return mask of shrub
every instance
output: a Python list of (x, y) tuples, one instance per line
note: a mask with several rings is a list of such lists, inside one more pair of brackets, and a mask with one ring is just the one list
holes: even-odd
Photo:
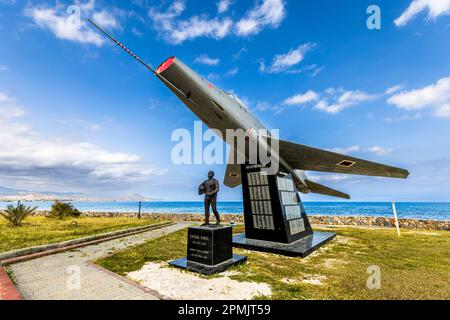
[(50, 212), (50, 216), (54, 218), (63, 219), (67, 217), (73, 217), (77, 218), (81, 216), (81, 212), (79, 211), (70, 203), (63, 202), (59, 201), (55, 201), (51, 208)]
[(0, 215), (10, 222), (15, 226), (21, 226), (22, 221), (28, 216), (32, 214), (36, 211), (37, 207), (31, 208), (33, 207), (26, 206), (20, 203), (20, 200), (17, 204), (17, 206), (9, 205), (7, 207), (3, 212), (0, 212)]
[(71, 216), (75, 218), (79, 218), (81, 215), (82, 214), (78, 209), (74, 208), (74, 210), (72, 212)]

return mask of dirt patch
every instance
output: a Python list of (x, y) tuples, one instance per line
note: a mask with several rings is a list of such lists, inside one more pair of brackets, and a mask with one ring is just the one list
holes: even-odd
[(162, 295), (178, 300), (249, 300), (258, 296), (269, 296), (273, 293), (268, 285), (263, 283), (245, 282), (241, 282), (230, 279), (229, 275), (224, 275), (210, 279), (188, 272), (173, 268), (167, 268), (167, 264), (163, 263), (147, 263), (141, 270), (129, 273), (127, 276), (133, 280), (138, 282), (142, 285), (158, 292)]
[(335, 269), (339, 267), (340, 266), (348, 264), (348, 262), (344, 260), (329, 258), (331, 259), (326, 259), (323, 264), (325, 268), (330, 269)]
[(281, 280), (283, 283), (290, 284), (296, 284), (303, 283), (313, 285), (324, 285), (324, 282), (328, 279), (324, 276), (316, 275), (305, 275), (301, 278), (285, 278)]
[(326, 277), (322, 276), (312, 276), (303, 280), (302, 282), (307, 284), (320, 286), (324, 285), (324, 281), (326, 280)]

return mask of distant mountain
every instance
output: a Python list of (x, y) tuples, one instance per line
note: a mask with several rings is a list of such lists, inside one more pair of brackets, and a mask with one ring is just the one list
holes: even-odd
[(135, 193), (123, 197), (101, 196), (91, 196), (80, 193), (64, 193), (48, 191), (38, 192), (37, 191), (21, 190), (4, 187), (0, 187), (0, 201), (12, 202), (19, 201), (53, 201), (57, 200), (64, 201), (95, 202), (100, 202), (104, 201), (107, 202), (114, 201), (118, 202), (137, 201), (154, 201), (158, 199), (147, 198)]
[(23, 190), (19, 190), (10, 188), (2, 187), (0, 185), (0, 196), (5, 195), (9, 195), (16, 194), (20, 192), (24, 192)]

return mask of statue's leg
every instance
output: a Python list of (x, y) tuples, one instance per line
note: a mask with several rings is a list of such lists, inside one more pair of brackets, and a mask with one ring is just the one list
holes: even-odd
[(209, 197), (205, 197), (204, 203), (205, 207), (205, 225), (209, 225), (210, 215), (210, 201)]
[(214, 215), (215, 215), (218, 226), (219, 225), (221, 221), (219, 213), (217, 209), (217, 196), (213, 196), (215, 197), (212, 197), (211, 202), (212, 207)]

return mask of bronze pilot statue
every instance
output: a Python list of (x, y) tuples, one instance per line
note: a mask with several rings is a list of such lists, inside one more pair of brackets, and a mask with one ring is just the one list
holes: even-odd
[(217, 197), (219, 190), (219, 184), (218, 180), (214, 179), (215, 172), (211, 171), (208, 174), (208, 180), (204, 181), (199, 187), (199, 194), (205, 194), (204, 205), (205, 203), (205, 222), (202, 226), (208, 226), (210, 218), (210, 207), (212, 207), (213, 212), (216, 218), (216, 225), (219, 226), (221, 222), (220, 216), (217, 207)]

